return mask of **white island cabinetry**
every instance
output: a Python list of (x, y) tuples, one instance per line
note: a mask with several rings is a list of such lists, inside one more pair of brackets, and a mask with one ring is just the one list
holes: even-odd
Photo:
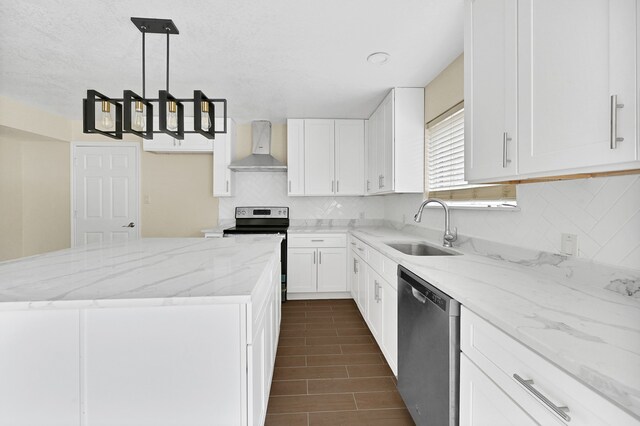
[[(85, 425), (89, 426), (127, 424), (165, 426), (180, 424), (197, 425), (264, 425), (279, 332), (280, 316), (280, 238), (270, 240), (198, 239), (145, 240), (98, 249), (77, 248), (0, 264), (0, 371), (0, 425)], [(47, 272), (55, 257), (58, 261), (58, 272), (65, 271), (72, 277), (66, 282)], [(36, 298), (32, 292), (45, 281), (50, 285), (45, 298)], [(29, 280), (23, 268), (36, 268), (47, 276)], [(12, 283), (24, 286), (25, 294), (17, 298), (8, 291)], [(247, 269), (234, 275), (233, 270), (243, 263)]]

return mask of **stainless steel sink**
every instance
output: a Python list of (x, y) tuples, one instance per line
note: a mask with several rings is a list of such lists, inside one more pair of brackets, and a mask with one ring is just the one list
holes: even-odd
[(394, 242), (392, 243), (384, 243), (388, 246), (405, 254), (413, 256), (438, 256), (461, 255), (459, 253), (445, 249), (440, 248), (430, 245), (423, 243), (406, 243)]

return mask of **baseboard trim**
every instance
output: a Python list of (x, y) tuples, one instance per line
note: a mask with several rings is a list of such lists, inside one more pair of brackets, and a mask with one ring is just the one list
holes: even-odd
[(324, 292), (320, 293), (316, 292), (317, 293), (287, 293), (287, 300), (307, 300), (330, 299), (352, 299), (351, 293), (347, 292)]

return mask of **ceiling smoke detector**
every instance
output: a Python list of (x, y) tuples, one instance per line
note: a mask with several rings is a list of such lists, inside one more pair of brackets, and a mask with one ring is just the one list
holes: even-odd
[(389, 54), (385, 52), (374, 52), (367, 57), (367, 61), (370, 63), (377, 65), (382, 65), (388, 62), (390, 58), (390, 54)]

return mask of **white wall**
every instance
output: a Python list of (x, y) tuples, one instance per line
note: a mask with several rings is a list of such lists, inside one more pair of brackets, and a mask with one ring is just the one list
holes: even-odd
[(238, 172), (236, 176), (236, 197), (219, 198), (219, 221), (234, 219), (234, 207), (239, 206), (290, 206), (290, 219), (360, 219), (360, 213), (365, 213), (365, 219), (383, 219), (385, 208), (384, 198), (380, 197), (288, 197), (287, 192), (287, 174), (282, 172)]
[[(452, 226), (457, 226), (459, 234), (526, 248), (556, 253), (560, 253), (561, 233), (569, 233), (578, 235), (578, 256), (602, 263), (636, 269), (640, 269), (640, 175), (631, 175), (517, 185), (518, 211), (510, 212), (482, 210), (452, 210)], [(421, 202), (421, 195), (393, 195), (385, 197), (385, 219), (398, 222), (410, 223)], [(420, 226), (440, 230), (443, 226), (443, 213), (441, 209), (426, 209)]]

